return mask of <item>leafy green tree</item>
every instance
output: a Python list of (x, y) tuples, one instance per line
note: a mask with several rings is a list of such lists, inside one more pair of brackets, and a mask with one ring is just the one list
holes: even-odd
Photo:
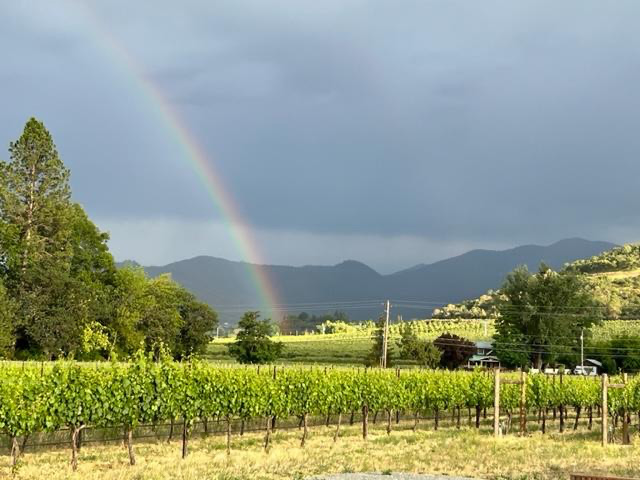
[(536, 275), (531, 275), (525, 267), (519, 267), (509, 274), (501, 290), (503, 300), (498, 307), (500, 315), (496, 322), (497, 335), (495, 344), (497, 356), (506, 363), (513, 362), (513, 352), (519, 352), (518, 363), (525, 359), (541, 369), (543, 362), (554, 362), (560, 354), (566, 354), (568, 350), (577, 348), (582, 327), (587, 331), (590, 326), (599, 321), (600, 315), (598, 306), (588, 291), (585, 282), (581, 277), (571, 273), (558, 274), (542, 263)]
[(82, 332), (91, 318), (101, 319), (105, 313), (108, 285), (113, 282), (115, 266), (106, 244), (108, 236), (97, 229), (80, 206), (70, 201), (69, 173), (59, 156), (50, 134), (40, 121), (32, 118), (27, 122), (20, 138), (10, 144), (10, 161), (0, 163), (0, 266), (9, 294), (15, 301), (17, 308), (15, 326), (17, 349), (23, 351), (40, 352), (49, 357), (75, 353), (81, 346)]
[(12, 299), (8, 296), (6, 289), (0, 279), (0, 358), (5, 357), (9, 357), (12, 355), (15, 345), (14, 324), (15, 304)]
[(430, 368), (437, 368), (440, 363), (442, 353), (431, 341), (419, 339), (409, 324), (405, 324), (401, 331), (401, 337), (398, 341), (398, 346), (400, 350), (400, 358), (407, 360), (413, 360), (417, 362), (421, 365)]
[(151, 306), (153, 299), (147, 292), (147, 284), (148, 280), (143, 269), (138, 267), (127, 266), (117, 270), (115, 274), (115, 284), (110, 293), (109, 304), (111, 308), (106, 325), (109, 329), (112, 340), (119, 352), (124, 353), (133, 353), (144, 341), (145, 335), (141, 328), (142, 320), (146, 312)]
[(150, 298), (140, 322), (139, 328), (145, 335), (144, 343), (147, 351), (152, 351), (156, 352), (160, 345), (165, 344), (171, 352), (175, 352), (183, 321), (179, 311), (179, 298), (181, 291), (181, 287), (171, 279), (170, 275), (164, 274), (147, 281), (146, 294)]
[(468, 340), (459, 336), (448, 333), (444, 333), (437, 338), (433, 343), (442, 353), (440, 364), (449, 369), (453, 369), (465, 364), (468, 360), (475, 352), (475, 344)]
[(218, 317), (216, 312), (212, 310), (210, 306), (197, 300), (194, 295), (183, 289), (179, 293), (179, 312), (183, 322), (180, 330), (175, 352), (173, 353), (178, 357), (185, 357), (194, 354), (199, 354), (204, 353), (207, 345), (213, 337), (213, 333), (218, 324)]
[(621, 371), (626, 372), (636, 372), (640, 371), (640, 336), (634, 335), (619, 335), (607, 340), (601, 340), (591, 341), (585, 348), (585, 356), (598, 360), (603, 364), (603, 369), (605, 373), (616, 374)]
[(283, 344), (279, 342), (274, 342), (269, 338), (272, 333), (272, 326), (268, 320), (260, 320), (260, 314), (256, 311), (246, 312), (238, 324), (240, 331), (237, 335), (236, 342), (228, 346), (229, 352), (239, 363), (261, 364), (271, 362), (275, 360), (281, 355), (283, 348)]

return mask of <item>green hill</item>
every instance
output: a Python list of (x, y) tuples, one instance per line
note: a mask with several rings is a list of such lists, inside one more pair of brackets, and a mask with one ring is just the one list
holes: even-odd
[[(606, 318), (611, 319), (640, 319), (640, 244), (627, 244), (606, 251), (601, 254), (578, 260), (565, 264), (560, 272), (582, 275), (587, 281), (596, 300), (606, 308)], [(433, 318), (445, 319), (460, 318), (494, 318), (497, 312), (496, 307), (500, 294), (498, 289), (476, 298), (453, 304), (434, 310)]]

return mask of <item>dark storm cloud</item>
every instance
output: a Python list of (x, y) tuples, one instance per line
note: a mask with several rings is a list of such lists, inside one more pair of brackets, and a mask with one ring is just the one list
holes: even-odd
[[(640, 35), (636, 23), (640, 10), (638, 2), (572, 1), (568, 2), (344, 1), (152, 2), (89, 2), (100, 24), (123, 45), (164, 93), (203, 145), (248, 219), (257, 228), (326, 234), (422, 236), (440, 241), (501, 244), (552, 240), (577, 235), (625, 242), (618, 232), (640, 231), (637, 186), (640, 152)], [(205, 221), (217, 213), (157, 111), (76, 3), (59, 4), (54, 16), (45, 2), (31, 2), (30, 7), (0, 6), (0, 49), (7, 60), (1, 74), (0, 140), (14, 139), (27, 115), (38, 114), (49, 125), (72, 171), (76, 195), (94, 215), (113, 218), (183, 217)]]

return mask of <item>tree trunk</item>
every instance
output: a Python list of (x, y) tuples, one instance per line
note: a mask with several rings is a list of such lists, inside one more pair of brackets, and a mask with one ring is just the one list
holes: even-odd
[(334, 436), (334, 443), (336, 443), (339, 435), (340, 426), (341, 424), (341, 419), (342, 415), (340, 412), (338, 415), (337, 421), (337, 425)]
[(136, 460), (135, 455), (133, 448), (132, 435), (132, 430), (131, 426), (127, 426), (126, 429), (127, 431), (126, 440), (130, 463), (132, 466), (136, 464)]
[(204, 429), (203, 436), (208, 436), (208, 419), (209, 418), (205, 417), (203, 419), (203, 427)]
[(547, 414), (547, 410), (545, 407), (542, 412), (542, 433), (545, 434), (546, 432), (546, 424)]
[(75, 471), (77, 470), (78, 458), (78, 453), (77, 442), (79, 433), (87, 426), (83, 425), (79, 427), (72, 427), (72, 435), (71, 439), (72, 447), (72, 457), (71, 462), (72, 470)]
[(240, 430), (240, 436), (242, 436), (244, 435), (245, 425), (245, 421), (244, 417), (241, 421)]
[(25, 450), (26, 446), (29, 436), (30, 435), (24, 435), (21, 443), (20, 450), (21, 452)]
[(31, 174), (29, 190), (29, 201), (28, 201), (25, 237), (25, 247), (23, 251), (21, 268), (23, 275), (26, 271), (26, 267), (33, 224), (33, 216), (35, 208), (36, 175), (36, 164), (34, 163), (31, 167), (30, 175)]
[(397, 426), (398, 425), (400, 421), (400, 410), (396, 410), (396, 413), (395, 418), (396, 416), (395, 420)]
[(16, 471), (15, 470), (17, 466), (21, 451), (20, 450), (20, 445), (19, 445), (17, 437), (13, 436), (11, 439), (12, 443), (11, 452), (11, 462), (12, 470)]
[(576, 416), (573, 429), (574, 431), (577, 430), (579, 422), (579, 420), (581, 412), (581, 406), (577, 406), (579, 407), (576, 407)]
[(230, 455), (231, 451), (231, 426), (230, 417), (228, 414), (226, 417), (226, 430), (227, 450), (227, 455)]
[(483, 419), (486, 419), (487, 417), (487, 409), (488, 408), (484, 407), (483, 412)]
[(272, 419), (271, 417), (267, 417), (266, 426), (266, 431), (264, 447), (265, 452), (269, 452), (270, 439), (271, 435), (271, 431)]
[(468, 426), (471, 426), (472, 424), (472, 412), (470, 407), (468, 407)]
[(355, 413), (356, 412), (352, 411), (351, 414), (349, 423), (350, 425), (354, 425)]
[(481, 407), (476, 405), (475, 429), (479, 429), (480, 425)]
[(438, 431), (439, 421), (439, 410), (436, 408), (434, 412), (434, 430)]
[(272, 432), (276, 432), (277, 426), (277, 416), (274, 415), (272, 418)]
[(387, 428), (386, 426), (387, 435), (390, 435), (391, 431), (391, 424), (392, 416), (392, 412), (393, 411), (389, 410), (387, 412)]
[(456, 428), (459, 429), (461, 428), (461, 409), (458, 405), (457, 410), (457, 415), (456, 424)]
[(182, 443), (182, 458), (185, 459), (188, 453), (188, 430), (187, 423), (186, 419), (183, 419)]
[(362, 409), (363, 417), (362, 416), (363, 434), (363, 439), (367, 441), (368, 435), (368, 406), (364, 405)]
[(559, 407), (559, 416), (560, 424), (559, 429), (560, 433), (563, 433), (564, 431), (564, 423), (565, 419), (564, 410), (564, 406), (562, 405), (560, 406)]
[(623, 430), (622, 437), (622, 441), (624, 445), (630, 445), (631, 441), (630, 440), (629, 423), (629, 419), (626, 410), (623, 410), (622, 417), (623, 424), (622, 426)]
[(376, 425), (377, 423), (377, 419), (379, 411), (377, 409), (374, 414), (373, 420), (373, 424)]
[(307, 418), (308, 414), (305, 412), (303, 415), (303, 435), (302, 437), (300, 446), (303, 447), (305, 446), (307, 436), (308, 432), (307, 423)]
[(170, 443), (172, 439), (174, 431), (174, 420), (173, 416), (170, 420), (170, 427), (169, 434), (167, 439), (167, 443)]

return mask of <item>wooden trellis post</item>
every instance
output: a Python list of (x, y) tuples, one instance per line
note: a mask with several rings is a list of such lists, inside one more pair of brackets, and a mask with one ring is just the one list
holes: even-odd
[(608, 427), (607, 423), (608, 419), (608, 401), (607, 397), (608, 381), (608, 375), (603, 373), (602, 378), (602, 395), (601, 414), (602, 436), (602, 445), (606, 446), (608, 442)]
[(497, 437), (500, 435), (500, 427), (499, 423), (500, 415), (499, 409), (500, 411), (500, 369), (496, 367), (494, 374), (494, 436)]
[(525, 371), (521, 371), (521, 376), (520, 380), (521, 384), (520, 408), (520, 435), (526, 435), (526, 397), (527, 375)]
[[(627, 375), (623, 373), (623, 379), (625, 383), (618, 384), (608, 383), (608, 374), (602, 374), (602, 409), (601, 407), (602, 414), (602, 446), (606, 445), (608, 442), (608, 424), (607, 426), (608, 418), (608, 388), (620, 388), (624, 389), (626, 385)], [(628, 413), (625, 408), (623, 411), (623, 444), (630, 444), (630, 437), (628, 429)]]
[(519, 414), (520, 434), (524, 435), (526, 431), (526, 373), (521, 370), (520, 380), (500, 379), (500, 371), (498, 367), (494, 373), (494, 434), (496, 437), (500, 436), (500, 383), (520, 385), (520, 405)]

